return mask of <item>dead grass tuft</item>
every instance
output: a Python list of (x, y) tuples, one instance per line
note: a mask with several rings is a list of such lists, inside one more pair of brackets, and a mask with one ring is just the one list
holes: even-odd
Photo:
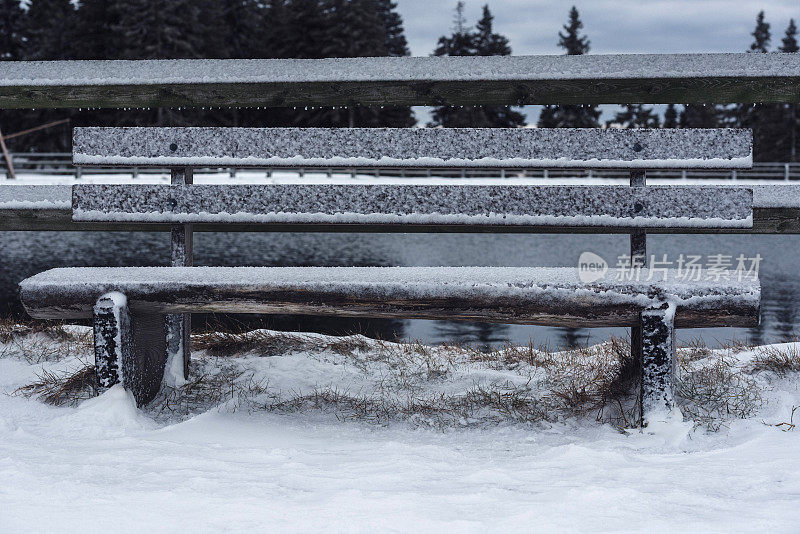
[(716, 431), (727, 421), (737, 418), (745, 418), (754, 414), (764, 404), (757, 382), (739, 367), (737, 359), (730, 355), (721, 354), (714, 357), (709, 357), (709, 362), (702, 366), (693, 366), (689, 360), (682, 359), (678, 361), (676, 392), (682, 401), (680, 407), (685, 417), (693, 419), (697, 425)]
[(57, 406), (68, 405), (76, 405), (81, 401), (96, 395), (97, 391), (95, 368), (89, 364), (73, 372), (56, 373), (43, 370), (37, 377), (38, 381), (17, 389), (13, 394), (28, 397), (36, 397), (45, 403)]
[(756, 349), (756, 356), (752, 359), (747, 368), (747, 372), (752, 374), (762, 371), (771, 371), (782, 377), (790, 373), (794, 373), (800, 371), (800, 351), (795, 343), (789, 345), (760, 347)]

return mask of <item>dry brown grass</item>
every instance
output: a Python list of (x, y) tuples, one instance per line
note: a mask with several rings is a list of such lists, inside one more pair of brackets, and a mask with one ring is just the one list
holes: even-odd
[(749, 364), (747, 370), (751, 373), (756, 373), (762, 371), (770, 371), (782, 376), (800, 371), (800, 351), (794, 343), (789, 345), (760, 347), (755, 349), (756, 355)]
[(6, 318), (0, 320), (0, 358), (6, 358), (11, 357), (21, 359), (29, 363), (40, 363), (50, 361), (57, 361), (71, 356), (80, 355), (92, 350), (92, 333), (78, 333), (73, 329), (68, 329), (65, 324), (41, 321), (33, 321), (22, 324)]
[(714, 353), (708, 357), (708, 362), (701, 366), (694, 365), (691, 359), (678, 358), (676, 393), (681, 401), (680, 407), (685, 417), (691, 418), (697, 425), (701, 425), (711, 430), (717, 430), (731, 419), (746, 418), (756, 413), (763, 404), (760, 388), (754, 379), (738, 365), (737, 359), (730, 354)]
[(28, 397), (36, 397), (48, 404), (57, 406), (68, 405), (74, 405), (97, 394), (97, 384), (94, 366), (86, 365), (76, 371), (59, 373), (43, 371), (39, 374), (36, 382), (17, 389), (13, 394)]
[[(486, 353), (469, 346), (452, 345), (430, 346), (417, 341), (402, 343), (377, 342), (358, 335), (339, 338), (258, 330), (253, 332), (200, 334), (192, 337), (194, 351), (205, 351), (192, 361), (189, 383), (179, 388), (164, 388), (148, 409), (155, 417), (167, 420), (196, 414), (217, 407), (232, 410), (299, 412), (312, 410), (335, 414), (337, 418), (382, 422), (398, 420), (440, 427), (510, 422), (535, 423), (574, 417), (591, 419), (628, 428), (636, 424), (640, 367), (630, 352), (630, 344), (625, 339), (613, 339), (604, 344), (565, 351), (510, 345)], [(737, 349), (711, 350), (699, 339), (679, 351), (677, 392), (683, 415), (714, 431), (730, 419), (752, 416), (764, 402), (752, 374), (766, 370), (781, 374), (800, 371), (800, 352), (793, 347), (766, 347), (744, 370), (733, 356)], [(311, 358), (354, 366), (363, 372), (364, 390), (348, 390), (335, 386), (303, 391), (277, 391), (238, 360), (237, 356), (278, 356), (297, 352), (308, 353)], [(0, 329), (6, 349), (31, 362), (49, 361), (89, 347), (92, 336), (76, 336), (59, 325), (33, 326), (6, 325)], [(88, 365), (76, 371), (62, 374), (43, 372), (34, 383), (17, 390), (17, 394), (40, 398), (49, 404), (73, 404), (94, 394), (94, 370)], [(463, 381), (475, 368), (510, 373), (514, 380), (484, 380), (452, 390), (450, 379)]]

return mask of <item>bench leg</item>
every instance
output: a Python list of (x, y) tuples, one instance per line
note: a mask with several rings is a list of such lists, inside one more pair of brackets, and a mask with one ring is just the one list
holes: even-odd
[(138, 406), (145, 405), (155, 397), (159, 390), (163, 379), (166, 360), (166, 342), (165, 319), (163, 315), (133, 314), (129, 310), (125, 296), (120, 293), (109, 293), (99, 298), (94, 308), (95, 363), (99, 392), (103, 392), (117, 383), (122, 383), (126, 390), (132, 391)]
[[(167, 359), (166, 370), (164, 377), (165, 384), (174, 387), (183, 385), (188, 375), (190, 358), (190, 346), (191, 314), (186, 314), (167, 315), (166, 333)], [(171, 267), (193, 266), (193, 226), (190, 224), (172, 225), (171, 232)], [(193, 168), (171, 168), (171, 185), (176, 186), (184, 186), (193, 184)]]
[(124, 382), (125, 371), (123, 362), (129, 362), (131, 358), (132, 342), (129, 311), (126, 297), (120, 293), (110, 293), (100, 297), (93, 308), (95, 366), (97, 378), (97, 390), (101, 393), (118, 383)]
[(641, 426), (646, 426), (651, 421), (665, 418), (675, 408), (674, 391), (676, 358), (674, 328), (674, 307), (665, 304), (660, 307), (647, 309), (642, 312), (640, 324), (641, 334), (641, 362), (642, 372), (640, 396), (640, 405), (641, 409), (640, 420)]

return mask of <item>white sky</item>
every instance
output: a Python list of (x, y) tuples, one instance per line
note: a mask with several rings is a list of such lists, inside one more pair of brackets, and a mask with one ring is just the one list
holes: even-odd
[[(778, 46), (790, 19), (800, 20), (800, 0), (582, 0), (466, 0), (466, 12), (469, 23), (474, 25), (484, 4), (488, 3), (495, 17), (496, 30), (509, 38), (515, 55), (532, 54), (557, 54), (562, 52), (556, 45), (560, 28), (566, 22), (568, 11), (573, 4), (577, 6), (584, 24), (584, 30), (591, 40), (592, 53), (669, 53), (692, 52), (742, 52), (749, 47), (757, 13), (763, 9), (772, 30), (774, 48)], [(455, 0), (396, 0), (405, 25), (405, 30), (413, 55), (429, 55), (435, 47), (436, 40), (451, 29)]]

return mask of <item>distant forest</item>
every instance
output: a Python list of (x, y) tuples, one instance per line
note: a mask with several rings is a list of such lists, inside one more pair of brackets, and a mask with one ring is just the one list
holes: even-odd
[[(226, 58), (300, 58), (402, 56), (409, 54), (402, 21), (393, 0), (82, 0), (76, 5), (70, 0), (0, 0), (0, 60), (131, 59)], [(69, 118), (73, 125), (200, 125), (239, 126), (409, 127), (418, 121), (409, 107), (375, 108), (355, 107), (303, 109), (252, 109), (50, 110), (2, 111), (0, 127), (7, 134), (60, 119)], [(698, 104), (667, 107), (663, 119), (648, 105), (625, 105), (605, 126), (627, 128), (653, 127), (682, 128), (707, 127), (742, 127), (754, 129), (756, 161), (797, 161), (799, 111), (794, 104), (741, 104), (730, 105)], [(452, 27), (440, 38), (432, 53), (436, 55), (511, 55), (509, 39), (495, 32), (493, 15), (487, 5), (473, 27), (465, 18), (463, 2), (456, 2)], [(434, 109), (428, 126), (461, 127), (524, 127), (526, 120), (520, 109), (506, 106), (457, 107), (443, 106)], [(537, 123), (538, 127), (600, 127), (600, 110), (595, 106), (544, 106)], [(70, 150), (69, 128), (64, 127), (45, 130), (8, 141), (12, 151), (58, 152)], [(557, 39), (565, 54), (589, 54), (591, 45), (576, 7), (571, 8)], [(749, 53), (773, 52), (771, 29), (762, 11), (757, 17)], [(798, 53), (797, 27), (792, 19), (775, 51)]]

